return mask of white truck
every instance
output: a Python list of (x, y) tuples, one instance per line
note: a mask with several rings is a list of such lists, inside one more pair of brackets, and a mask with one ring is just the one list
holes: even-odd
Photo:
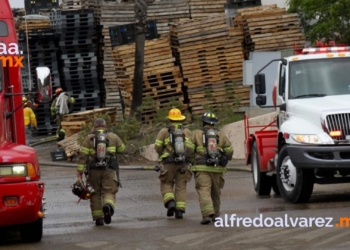
[(251, 165), (255, 191), (259, 195), (270, 195), (271, 188), (277, 193), (281, 194), (285, 201), (293, 203), (307, 202), (312, 195), (314, 184), (330, 184), (350, 182), (350, 47), (318, 47), (316, 48), (304, 48), (300, 54), (272, 61), (259, 71), (255, 76), (256, 103), (261, 107), (272, 107), (266, 106), (266, 96), (265, 75), (260, 72), (274, 61), (278, 61), (278, 77), (272, 95), (274, 106), (277, 111), (277, 116), (274, 122), (265, 126), (260, 130), (250, 134), (250, 129), (257, 126), (250, 126), (248, 116), (245, 116), (245, 139), (246, 163)]

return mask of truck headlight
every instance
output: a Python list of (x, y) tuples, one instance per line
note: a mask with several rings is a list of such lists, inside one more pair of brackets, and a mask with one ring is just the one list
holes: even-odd
[(25, 176), (26, 174), (26, 166), (24, 165), (15, 165), (11, 166), (5, 165), (7, 166), (0, 166), (0, 176), (14, 177), (17, 176)]
[(317, 135), (306, 135), (296, 134), (292, 134), (291, 137), (296, 141), (300, 143), (314, 144), (318, 144), (322, 143), (320, 139)]

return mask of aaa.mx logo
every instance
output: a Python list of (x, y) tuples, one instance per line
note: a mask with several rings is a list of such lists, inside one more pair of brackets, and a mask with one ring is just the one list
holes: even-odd
[(7, 46), (5, 43), (0, 43), (0, 63), (1, 63), (3, 67), (24, 67), (22, 61), (24, 57), (22, 56), (23, 52), (21, 51), (19, 51), (19, 46), (15, 43), (11, 43)]

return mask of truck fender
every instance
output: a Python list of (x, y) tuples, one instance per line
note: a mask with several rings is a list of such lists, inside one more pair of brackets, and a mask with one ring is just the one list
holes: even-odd
[(332, 139), (328, 134), (323, 131), (323, 129), (313, 123), (309, 121), (304, 118), (295, 116), (291, 116), (289, 119), (282, 123), (280, 127), (280, 131), (282, 135), (286, 134), (286, 136), (283, 136), (286, 144), (300, 144), (300, 143), (292, 139), (291, 134), (313, 135), (317, 135), (320, 139), (322, 143), (333, 144), (334, 144), (333, 140)]

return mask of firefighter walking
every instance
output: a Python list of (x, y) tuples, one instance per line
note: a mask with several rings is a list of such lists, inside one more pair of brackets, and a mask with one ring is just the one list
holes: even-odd
[(31, 107), (32, 102), (25, 97), (22, 98), (23, 104), (24, 122), (25, 127), (26, 131), (26, 145), (29, 145), (31, 142), (31, 127), (35, 127), (33, 128), (37, 129), (37, 122), (36, 117)]
[(58, 141), (63, 140), (65, 137), (65, 131), (66, 130), (62, 129), (61, 123), (65, 114), (67, 114), (71, 113), (72, 109), (72, 105), (75, 103), (75, 99), (72, 97), (66, 92), (64, 92), (62, 88), (57, 88), (55, 92), (56, 97), (53, 102), (51, 106), (51, 116), (55, 119), (57, 126), (56, 134), (57, 138)]
[(192, 174), (189, 168), (188, 162), (186, 161), (185, 154), (189, 154), (193, 152), (194, 146), (190, 141), (191, 131), (182, 125), (186, 118), (179, 109), (173, 108), (168, 112), (168, 117), (170, 124), (169, 126), (160, 130), (157, 136), (155, 144), (155, 148), (159, 156), (160, 173), (159, 177), (160, 181), (160, 187), (163, 198), (164, 205), (167, 210), (167, 216), (172, 217), (175, 213), (175, 218), (179, 219), (183, 218), (183, 213), (185, 213), (186, 207), (186, 189), (187, 183), (192, 179)]
[(220, 203), (221, 189), (223, 188), (225, 183), (223, 174), (226, 172), (226, 166), (229, 160), (231, 160), (233, 155), (233, 148), (230, 142), (224, 133), (218, 130), (213, 126), (219, 122), (219, 121), (215, 114), (209, 111), (202, 115), (203, 127), (204, 128), (193, 131), (191, 139), (195, 146), (195, 154), (194, 165), (190, 168), (194, 174), (196, 190), (199, 196), (199, 200), (202, 217), (201, 225), (208, 224), (212, 221), (214, 222), (216, 218), (220, 216)]
[(91, 194), (90, 205), (92, 217), (97, 227), (98, 226), (111, 223), (111, 217), (114, 215), (116, 194), (119, 188), (119, 167), (116, 154), (121, 153), (125, 150), (125, 146), (121, 139), (115, 134), (108, 131), (105, 119), (97, 118), (94, 123), (94, 132), (86, 137), (81, 146), (77, 170), (78, 183), (82, 181), (83, 172), (88, 176), (87, 181), (95, 191)]

